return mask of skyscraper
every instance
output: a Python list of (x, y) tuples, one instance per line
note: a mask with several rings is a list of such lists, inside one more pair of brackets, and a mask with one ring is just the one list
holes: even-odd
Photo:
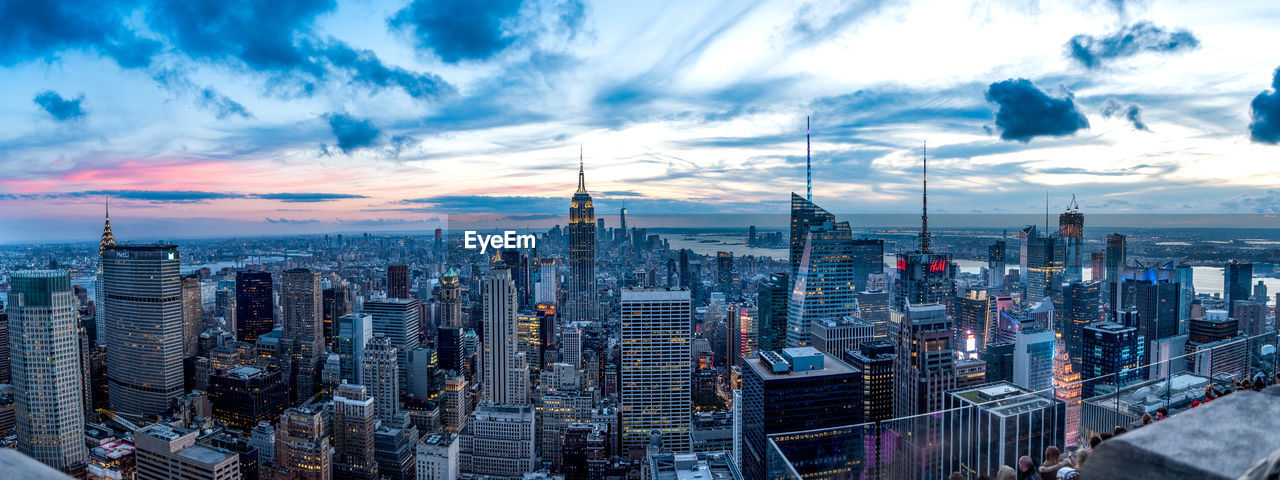
[(1118, 233), (1113, 233), (1106, 236), (1105, 258), (1105, 277), (1106, 285), (1103, 291), (1104, 299), (1113, 315), (1122, 308), (1122, 295), (1120, 287), (1122, 281), (1122, 272), (1127, 264), (1127, 240), (1125, 235)]
[(556, 297), (556, 292), (558, 285), (556, 262), (555, 258), (540, 258), (539, 263), (538, 278), (536, 284), (534, 299), (535, 303), (540, 304), (555, 304), (557, 300)]
[(484, 322), (483, 347), (483, 398), (496, 404), (528, 404), (529, 372), (525, 355), (519, 351), (519, 339), (516, 312), (517, 304), (515, 284), (510, 277), (511, 268), (495, 267), (487, 273), (483, 295)]
[(440, 327), (469, 328), (469, 322), (465, 321), (462, 315), (461, 302), (461, 287), (457, 272), (451, 268), (444, 273), (440, 283)]
[(133, 419), (148, 418), (162, 414), (170, 408), (170, 402), (184, 395), (182, 290), (179, 274), (180, 259), (176, 245), (115, 245), (104, 250), (103, 263), (108, 354), (107, 367), (110, 407), (116, 413)]
[(397, 350), (386, 337), (378, 336), (368, 342), (365, 348), (364, 362), (361, 380), (375, 400), (375, 414), (379, 420), (390, 423), (398, 421), (399, 417), (400, 393), (398, 378), (398, 355)]
[[(862, 423), (860, 389), (861, 372), (829, 355), (810, 347), (786, 348), (780, 352), (763, 352), (755, 358), (746, 359), (743, 372), (742, 415), (742, 464), (743, 478), (749, 480), (763, 480), (766, 476), (766, 460), (768, 456), (768, 436), (781, 433), (801, 432)], [(857, 463), (857, 459), (848, 457), (847, 462)]]
[(845, 350), (843, 354), (844, 361), (861, 373), (860, 392), (858, 396), (862, 402), (861, 409), (862, 421), (867, 422), (885, 421), (893, 418), (894, 398), (894, 367), (896, 356), (895, 347), (892, 343), (881, 340), (868, 341), (855, 348)]
[(350, 383), (363, 383), (361, 376), (365, 347), (374, 336), (372, 315), (362, 313), (344, 315), (338, 318), (336, 327), (338, 332), (337, 350), (340, 360), (340, 378)]
[(196, 356), (200, 332), (204, 331), (203, 324), (203, 316), (200, 284), (198, 278), (193, 275), (183, 275), (181, 280), (183, 319), (183, 357)]
[(759, 284), (757, 290), (757, 323), (758, 331), (757, 335), (758, 347), (761, 351), (780, 350), (786, 347), (786, 335), (788, 316), (788, 298), (790, 294), (790, 284), (787, 273), (771, 273), (768, 278)]
[(955, 409), (945, 416), (947, 439), (943, 444), (941, 455), (945, 460), (945, 472), (960, 472), (968, 478), (997, 471), (1004, 465), (1017, 465), (1019, 457), (1030, 454), (1035, 459), (1050, 446), (1062, 447), (1065, 436), (1062, 427), (1067, 412), (1063, 403), (1004, 382), (964, 389), (947, 393), (947, 409)]
[(1006, 267), (1006, 254), (1005, 252), (1007, 245), (1004, 240), (1000, 240), (989, 245), (988, 250), (988, 263), (987, 286), (998, 290), (1004, 286), (1004, 278)]
[(533, 407), (528, 405), (484, 405), (477, 408), (459, 436), (459, 470), (465, 474), (494, 478), (515, 479), (535, 470), (535, 419)]
[(1082, 353), (1082, 336), (1084, 327), (1101, 320), (1099, 308), (1100, 304), (1100, 282), (1083, 282), (1075, 281), (1062, 287), (1063, 309), (1061, 313), (1061, 325), (1059, 329), (1062, 333), (1066, 351), (1073, 365), (1079, 366)]
[(325, 348), (323, 331), (321, 282), (319, 273), (306, 269), (300, 268), (287, 270), (282, 275), (283, 323), (284, 328), (283, 337), (288, 343), (290, 359), (286, 363), (290, 368), (285, 369), (289, 374), (287, 380), (298, 400), (304, 402), (316, 394), (320, 386), (319, 372), (323, 364)]
[(396, 298), (366, 301), (361, 312), (366, 313), (372, 317), (374, 335), (387, 338), (398, 353), (399, 391), (405, 395), (408, 391), (408, 370), (410, 363), (410, 351), (420, 346), (419, 333), (421, 326), (419, 319), (420, 309), (418, 299)]
[(803, 346), (809, 343), (809, 326), (812, 322), (827, 319), (836, 319), (856, 314), (856, 296), (851, 233), (847, 223), (811, 225), (801, 258), (800, 265), (788, 302), (787, 346)]
[(300, 480), (326, 480), (332, 477), (332, 452), (326, 426), (326, 415), (320, 409), (304, 406), (287, 409), (281, 416), (276, 428), (275, 455), (275, 466), (284, 471), (283, 477)]
[(691, 325), (691, 302), (688, 290), (656, 289), (623, 289), (621, 295), (621, 329), (620, 334), (621, 356), (620, 400), (622, 445), (623, 450), (643, 449), (648, 445), (651, 431), (659, 431), (665, 444), (675, 451), (689, 451), (691, 447), (691, 392), (689, 383), (692, 374)]
[(337, 321), (340, 317), (351, 313), (354, 308), (349, 286), (346, 282), (336, 282), (333, 286), (322, 290), (322, 311), (324, 327), (325, 346), (331, 351), (337, 351), (338, 328)]
[(103, 266), (102, 257), (107, 247), (115, 246), (116, 242), (110, 225), (109, 214), (109, 201), (104, 199), (104, 211), (105, 215), (103, 231), (100, 238), (99, 251), (99, 261), (97, 267), (95, 289), (95, 345), (106, 345), (105, 303), (104, 298), (105, 290), (102, 270)]
[(374, 456), (374, 434), (376, 426), (374, 399), (362, 385), (344, 383), (337, 387), (333, 400), (333, 466), (335, 477), (354, 480), (377, 480), (378, 471)]
[(274, 296), (270, 272), (254, 271), (241, 271), (236, 273), (236, 321), (237, 325), (236, 334), (239, 341), (250, 343), (256, 342), (259, 336), (270, 332), (274, 327)]
[(249, 431), (261, 421), (270, 421), (276, 419), (289, 405), (289, 387), (280, 371), (270, 371), (250, 366), (243, 365), (220, 369), (209, 377), (208, 395), (214, 418), (242, 431)]
[(10, 277), (12, 285), (9, 295), (9, 322), (10, 368), (14, 390), (13, 417), (16, 421), (18, 448), (21, 452), (51, 467), (67, 472), (83, 468), (88, 454), (84, 441), (84, 412), (81, 401), (84, 380), (81, 376), (76, 331), (76, 303), (67, 271), (59, 270), (26, 270), (13, 273)]
[(1056, 340), (1056, 336), (1052, 330), (1036, 327), (1023, 327), (1016, 334), (1013, 364), (1013, 383), (1018, 386), (1033, 391), (1043, 391), (1049, 389), (1052, 384), (1054, 348)]
[(899, 390), (895, 395), (895, 416), (901, 417), (942, 410), (945, 392), (955, 387), (955, 381), (952, 321), (947, 315), (943, 304), (909, 304), (902, 320), (895, 369), (895, 377)]
[(178, 478), (194, 480), (232, 480), (241, 478), (239, 455), (226, 449), (212, 447), (196, 443), (197, 430), (179, 428), (164, 424), (153, 424), (134, 433), (136, 466), (135, 480), (168, 480)]
[(853, 239), (852, 244), (853, 262), (853, 276), (856, 291), (863, 291), (868, 289), (868, 280), (870, 275), (884, 273), (884, 241), (880, 239)]
[(1025, 300), (1029, 302), (1037, 302), (1047, 297), (1057, 296), (1066, 271), (1065, 265), (1067, 248), (1066, 239), (1056, 235), (1047, 235), (1030, 239), (1028, 244), (1027, 275), (1027, 292)]
[(410, 298), (410, 280), (409, 269), (407, 265), (389, 265), (386, 272), (387, 278), (387, 297), (392, 298)]
[(1252, 293), (1252, 283), (1253, 263), (1240, 263), (1233, 261), (1224, 266), (1224, 279), (1223, 298), (1228, 308), (1228, 316), (1235, 317), (1234, 303), (1237, 300), (1248, 300)]
[(1084, 380), (1082, 398), (1093, 398), (1096, 385), (1122, 385), (1143, 378), (1139, 366), (1143, 364), (1144, 353), (1143, 340), (1135, 327), (1128, 327), (1112, 322), (1101, 322), (1085, 327), (1083, 335), (1083, 352), (1081, 375)]
[(995, 341), (997, 311), (995, 303), (995, 297), (989, 295), (988, 290), (983, 288), (970, 288), (965, 290), (964, 296), (956, 298), (955, 316), (957, 348), (967, 353), (975, 353), (986, 349), (986, 345)]
[(596, 320), (597, 301), (596, 278), (596, 236), (594, 210), (591, 195), (586, 191), (584, 173), (580, 157), (580, 166), (578, 188), (572, 199), (569, 214), (569, 222), (567, 227), (570, 270), (568, 280), (566, 305), (562, 310), (566, 315), (567, 322), (589, 321)]
[(793, 192), (791, 198), (790, 223), (790, 257), (791, 269), (789, 279), (795, 280), (801, 265), (801, 259), (809, 233), (811, 227), (828, 223), (835, 224), (835, 216), (805, 198)]
[(1063, 240), (1065, 249), (1065, 269), (1066, 281), (1082, 281), (1084, 222), (1084, 215), (1079, 210), (1074, 194), (1067, 210), (1059, 215), (1059, 237)]
[[(1137, 309), (1138, 334), (1148, 342), (1172, 336), (1177, 335), (1179, 326), (1179, 284), (1165, 281), (1132, 280), (1125, 282), (1126, 286), (1133, 289), (1133, 306)], [(1141, 363), (1147, 363), (1145, 359)]]

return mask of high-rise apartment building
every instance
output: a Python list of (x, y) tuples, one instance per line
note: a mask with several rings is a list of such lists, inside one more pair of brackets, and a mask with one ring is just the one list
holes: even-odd
[(271, 273), (262, 271), (238, 271), (236, 275), (236, 334), (239, 341), (250, 343), (256, 342), (259, 336), (269, 333), (274, 327), (275, 298), (273, 291)]
[(690, 292), (686, 290), (664, 289), (624, 289), (621, 294), (621, 317), (620, 340), (621, 352), (620, 398), (622, 447), (624, 451), (643, 449), (648, 445), (651, 432), (657, 431), (663, 438), (664, 444), (676, 451), (690, 451), (692, 353), (691, 306)]
[(895, 416), (909, 416), (941, 410), (944, 399), (944, 392), (953, 388), (956, 380), (954, 367), (955, 355), (953, 346), (952, 321), (947, 315), (943, 304), (909, 304), (903, 317), (896, 358), (895, 374), (898, 390), (895, 394)]
[(787, 273), (773, 273), (758, 285), (757, 294), (757, 338), (758, 348), (763, 351), (770, 350), (779, 350), (786, 347), (786, 335), (788, 316), (788, 299), (790, 295), (790, 281)]
[(183, 319), (182, 323), (183, 337), (183, 357), (196, 356), (199, 336), (203, 330), (203, 314), (200, 281), (195, 275), (183, 275), (181, 279), (181, 288)]
[(1096, 385), (1122, 385), (1145, 377), (1139, 368), (1143, 363), (1144, 356), (1144, 340), (1135, 328), (1112, 322), (1101, 322), (1085, 327), (1083, 334), (1083, 353), (1081, 375), (1084, 381), (1082, 398), (1093, 398)]
[(410, 275), (408, 265), (389, 265), (386, 272), (387, 286), (387, 298), (410, 298)]
[(280, 371), (269, 371), (245, 365), (221, 369), (209, 377), (208, 396), (214, 418), (225, 423), (230, 427), (244, 431), (249, 431), (260, 422), (275, 420), (289, 405), (289, 387)]
[(337, 351), (340, 361), (340, 378), (350, 383), (363, 383), (362, 376), (365, 347), (374, 337), (372, 316), (365, 313), (349, 314), (339, 317), (336, 322), (337, 336)]
[(335, 477), (356, 480), (377, 480), (378, 470), (374, 455), (374, 433), (376, 428), (375, 401), (364, 386), (355, 384), (343, 383), (335, 390), (333, 400), (333, 468)]
[(62, 270), (22, 270), (10, 274), (11, 289), (8, 295), (9, 366), (14, 390), (12, 417), (17, 434), (19, 451), (51, 467), (67, 472), (83, 469), (88, 455), (84, 439), (84, 414), (81, 397), (87, 379), (82, 378), (76, 324), (76, 304), (68, 273)]
[(419, 334), (421, 326), (420, 321), (420, 303), (419, 299), (397, 298), (366, 301), (361, 312), (372, 316), (374, 334), (388, 339), (399, 355), (398, 360), (399, 373), (398, 378), (400, 393), (408, 393), (408, 370), (410, 363), (409, 353), (420, 345)]
[(1247, 300), (1252, 294), (1252, 282), (1253, 264), (1232, 261), (1224, 266), (1224, 279), (1223, 298), (1228, 308), (1228, 315), (1234, 318), (1234, 302), (1238, 300)]
[(103, 267), (107, 336), (107, 368), (110, 407), (116, 413), (134, 419), (150, 418), (168, 411), (172, 402), (184, 394), (182, 289), (179, 274), (179, 254), (176, 245), (117, 245), (106, 248), (103, 255)]
[(493, 479), (521, 479), (527, 473), (534, 472), (536, 463), (535, 448), (535, 409), (529, 405), (482, 405), (476, 409), (459, 436), (459, 471), (466, 476), (486, 476)]
[(1120, 287), (1123, 281), (1122, 274), (1127, 265), (1127, 237), (1119, 233), (1113, 233), (1106, 236), (1105, 257), (1105, 286), (1102, 290), (1103, 297), (1111, 312), (1117, 312), (1122, 306), (1122, 291)]
[(1013, 358), (1013, 384), (1031, 391), (1044, 391), (1050, 389), (1053, 376), (1053, 360), (1056, 335), (1052, 330), (1036, 327), (1024, 327), (1015, 334)]
[(517, 294), (514, 283), (510, 277), (511, 269), (494, 267), (486, 276), (483, 294), (484, 323), (483, 346), (483, 399), (496, 404), (528, 404), (529, 390), (529, 371), (525, 355), (519, 350), (519, 336), (516, 311), (517, 307)]
[(1101, 303), (1101, 283), (1096, 281), (1088, 282), (1074, 281), (1062, 287), (1062, 311), (1060, 315), (1060, 326), (1067, 354), (1073, 365), (1079, 367), (1082, 354), (1082, 339), (1083, 329), (1088, 325), (1101, 321), (1101, 313), (1099, 308)]
[(1007, 244), (1004, 240), (1000, 240), (993, 243), (988, 246), (987, 268), (987, 286), (998, 290), (1004, 288), (1004, 278), (1006, 271), (1006, 252)]
[(989, 342), (994, 343), (996, 328), (997, 309), (994, 296), (989, 295), (989, 290), (984, 288), (970, 288), (965, 290), (964, 295), (955, 299), (956, 347), (966, 353), (974, 353), (984, 350)]
[(301, 480), (327, 480), (332, 478), (332, 451), (327, 431), (326, 414), (318, 408), (303, 406), (288, 409), (281, 416), (275, 431), (275, 468), (282, 471), (284, 477)]
[(894, 398), (894, 368), (896, 357), (896, 352), (894, 344), (879, 339), (863, 343), (857, 347), (844, 350), (841, 359), (861, 373), (860, 390), (858, 397), (862, 400), (861, 413), (864, 422), (871, 422), (887, 420), (893, 418)]
[(378, 419), (384, 422), (393, 422), (399, 418), (400, 392), (397, 376), (399, 371), (398, 364), (399, 353), (387, 337), (378, 336), (366, 343), (361, 380), (375, 400), (375, 412)]
[(325, 356), (322, 310), (322, 291), (319, 272), (298, 268), (284, 271), (281, 281), (282, 287), (284, 339), (287, 343), (289, 357), (285, 363), (288, 383), (293, 389), (292, 396), (301, 402), (305, 402), (320, 391), (320, 372)]

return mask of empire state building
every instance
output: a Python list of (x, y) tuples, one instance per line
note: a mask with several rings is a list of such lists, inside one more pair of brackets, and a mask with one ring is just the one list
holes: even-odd
[(571, 200), (569, 215), (569, 222), (567, 227), (570, 271), (568, 280), (566, 318), (568, 322), (596, 320), (597, 301), (596, 280), (596, 255), (595, 220), (592, 199), (585, 186), (581, 155), (578, 188)]

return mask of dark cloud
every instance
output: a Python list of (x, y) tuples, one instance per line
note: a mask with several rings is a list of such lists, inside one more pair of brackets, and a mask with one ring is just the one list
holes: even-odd
[(154, 40), (140, 37), (126, 25), (126, 20), (140, 6), (138, 1), (95, 0), (78, 2), (68, 1), (0, 1), (0, 46), (0, 66), (9, 66), (36, 59), (54, 60), (60, 52), (71, 50), (89, 50), (112, 59), (124, 68), (137, 68), (149, 65), (153, 56), (161, 50), (162, 45)]
[(604, 191), (599, 194), (603, 196), (622, 197), (641, 197), (645, 195), (642, 193), (631, 191)]
[(337, 147), (342, 151), (348, 154), (357, 149), (374, 146), (381, 132), (367, 119), (361, 120), (344, 113), (334, 113), (327, 115), (329, 125), (337, 140)]
[(488, 59), (525, 40), (531, 40), (545, 32), (559, 30), (571, 39), (585, 18), (585, 6), (580, 0), (571, 0), (526, 4), (520, 0), (414, 0), (388, 19), (388, 25), (409, 37), (416, 48), (432, 52), (447, 63)]
[(1136, 130), (1145, 131), (1150, 131), (1141, 118), (1141, 109), (1137, 104), (1131, 103), (1127, 105), (1114, 98), (1106, 100), (1103, 106), (1101, 112), (1104, 117), (1111, 118), (1123, 118), (1128, 120)]
[(47, 90), (38, 94), (33, 100), (37, 104), (57, 120), (61, 122), (83, 118), (85, 114), (81, 104), (84, 99), (83, 94), (73, 99), (66, 99), (53, 90)]
[(557, 212), (562, 210), (567, 211), (568, 205), (568, 198), (521, 196), (492, 196), (446, 195), (402, 200), (407, 204), (415, 204), (430, 205), (432, 210), (447, 213), (542, 213)]
[(1020, 78), (992, 83), (986, 93), (986, 99), (998, 105), (995, 115), (995, 124), (1003, 140), (1014, 140), (1026, 143), (1036, 136), (1068, 136), (1079, 130), (1089, 128), (1089, 123), (1085, 116), (1079, 112), (1069, 91), (1063, 98), (1051, 97), (1026, 79)]
[(273, 219), (268, 217), (263, 220), (273, 224), (312, 224), (319, 223), (319, 220), (311, 219), (291, 219), (281, 218)]
[(1188, 29), (1166, 30), (1147, 21), (1141, 21), (1121, 28), (1119, 31), (1103, 36), (1093, 36), (1084, 34), (1076, 35), (1065, 46), (1067, 55), (1087, 68), (1098, 68), (1110, 60), (1129, 57), (1145, 52), (1170, 53), (1197, 48), (1200, 42)]
[(252, 118), (252, 116), (243, 105), (233, 100), (210, 87), (200, 90), (199, 101), (201, 105), (214, 111), (217, 118), (222, 119), (232, 116), (237, 116), (243, 118)]
[(350, 194), (326, 193), (268, 193), (252, 195), (256, 198), (272, 200), (279, 200), (284, 202), (303, 203), (309, 203), (320, 202), (344, 199), (357, 199), (370, 198), (364, 195)]
[(1273, 145), (1280, 144), (1280, 67), (1274, 73), (1271, 91), (1264, 91), (1258, 94), (1251, 102), (1251, 120), (1249, 126), (1252, 141)]
[[(253, 0), (106, 0), (98, 1), (14, 2), (0, 3), (0, 67), (37, 59), (53, 60), (64, 51), (86, 50), (111, 58), (124, 68), (148, 68), (159, 53), (177, 53), (180, 59), (234, 67), (267, 75), (269, 87), (279, 93), (310, 95), (321, 82), (344, 81), (372, 89), (396, 88), (415, 98), (424, 99), (454, 93), (454, 88), (435, 74), (414, 72), (384, 63), (370, 51), (358, 49), (315, 31), (316, 17), (335, 10), (336, 0), (301, 0), (285, 2), (264, 2)], [(201, 96), (198, 100), (222, 116), (247, 114), (241, 105), (222, 96)], [(176, 83), (165, 80), (174, 70), (155, 73), (156, 81), (168, 87), (191, 87), (185, 77)]]

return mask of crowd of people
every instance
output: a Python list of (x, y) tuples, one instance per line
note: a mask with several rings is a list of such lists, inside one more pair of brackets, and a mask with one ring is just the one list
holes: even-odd
[[(1140, 422), (1129, 426), (1116, 426), (1113, 432), (1091, 435), (1087, 446), (1064, 453), (1057, 446), (1050, 446), (1045, 449), (1042, 463), (1038, 465), (1031, 456), (1023, 456), (1018, 459), (1017, 467), (1001, 466), (994, 476), (983, 474), (978, 476), (975, 480), (1080, 480), (1079, 468), (1086, 462), (1089, 455), (1102, 442), (1130, 431), (1130, 428), (1139, 428), (1167, 418), (1169, 414), (1167, 407), (1158, 407), (1154, 416), (1145, 412)], [(1205, 387), (1205, 399), (1193, 401), (1190, 406), (1194, 408), (1239, 390), (1260, 391), (1268, 386), (1266, 376), (1260, 373), (1252, 379), (1236, 380), (1234, 388), (1229, 387), (1222, 391), (1211, 383)], [(958, 472), (952, 472), (947, 480), (970, 480)], [(1280, 373), (1276, 373), (1273, 385), (1280, 385)]]

